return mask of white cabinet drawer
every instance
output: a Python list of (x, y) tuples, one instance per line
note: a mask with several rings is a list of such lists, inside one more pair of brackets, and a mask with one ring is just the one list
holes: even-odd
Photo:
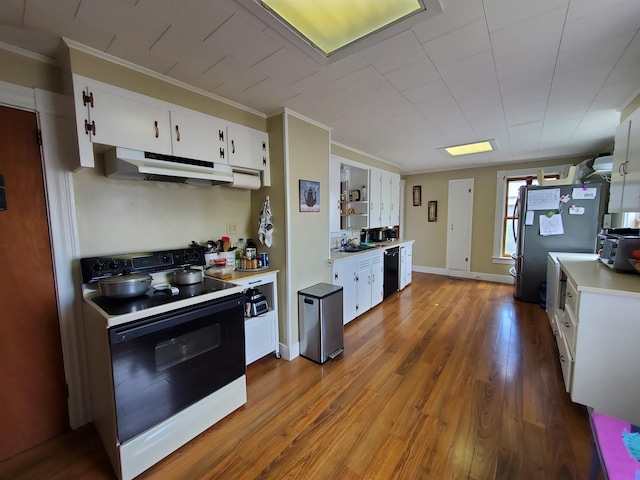
[(567, 279), (566, 286), (565, 307), (569, 307), (574, 314), (574, 318), (577, 318), (577, 314), (578, 312), (577, 307), (579, 299), (579, 294), (577, 288), (573, 282), (569, 279)]
[(573, 371), (573, 365), (574, 361), (572, 356), (569, 351), (565, 337), (562, 335), (557, 335), (557, 340), (559, 355), (560, 364), (563, 376), (565, 387), (566, 392), (570, 392), (571, 387), (571, 383)]
[(565, 313), (563, 317), (563, 322), (560, 326), (562, 333), (566, 340), (567, 345), (571, 354), (573, 358), (575, 358), (576, 350), (576, 346), (577, 330), (578, 326), (577, 317), (573, 310), (567, 306)]
[(273, 283), (275, 279), (275, 273), (268, 273), (266, 274), (252, 277), (244, 279), (239, 279), (233, 280), (233, 284), (234, 283), (241, 286), (245, 288), (253, 288), (262, 285)]

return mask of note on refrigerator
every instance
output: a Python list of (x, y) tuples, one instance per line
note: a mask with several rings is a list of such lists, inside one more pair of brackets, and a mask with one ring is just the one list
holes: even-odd
[(572, 192), (573, 199), (585, 199), (592, 200), (596, 198), (597, 194), (597, 189), (594, 187), (580, 187), (578, 188), (573, 188), (573, 194)]
[(559, 207), (561, 190), (553, 188), (554, 189), (529, 190), (527, 197), (527, 210), (557, 210)]
[(560, 235), (564, 234), (564, 230), (563, 226), (562, 217), (560, 214), (555, 214), (550, 216), (546, 215), (539, 215), (540, 231), (540, 236)]
[(534, 216), (535, 212), (531, 210), (529, 210), (526, 212), (525, 221), (525, 225), (533, 225), (534, 223)]

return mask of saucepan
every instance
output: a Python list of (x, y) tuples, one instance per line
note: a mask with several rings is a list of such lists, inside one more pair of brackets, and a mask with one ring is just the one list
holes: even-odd
[(149, 290), (153, 278), (147, 274), (123, 274), (106, 278), (99, 281), (99, 289), (101, 294), (106, 297), (115, 298), (130, 298), (142, 295)]
[(174, 272), (174, 283), (181, 285), (189, 285), (202, 282), (203, 276), (203, 271), (197, 269), (186, 268)]

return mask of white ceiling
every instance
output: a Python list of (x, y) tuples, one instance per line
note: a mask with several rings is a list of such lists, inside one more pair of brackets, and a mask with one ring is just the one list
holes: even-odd
[[(404, 174), (537, 159), (595, 154), (610, 150), (621, 110), (640, 90), (640, 0), (441, 0), (443, 12), (395, 36), (324, 67), (233, 0), (0, 0), (0, 42), (54, 57), (62, 36), (268, 114), (287, 108), (332, 128), (332, 140), (399, 165)], [(453, 159), (439, 149), (448, 145), (495, 138), (500, 150)]]

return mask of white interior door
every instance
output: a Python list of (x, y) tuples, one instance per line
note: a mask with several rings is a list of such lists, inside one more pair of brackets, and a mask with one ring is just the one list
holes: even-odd
[(473, 195), (474, 179), (449, 180), (447, 226), (447, 230), (446, 268), (450, 271), (461, 271), (470, 272), (471, 250), (471, 240), (473, 209)]

